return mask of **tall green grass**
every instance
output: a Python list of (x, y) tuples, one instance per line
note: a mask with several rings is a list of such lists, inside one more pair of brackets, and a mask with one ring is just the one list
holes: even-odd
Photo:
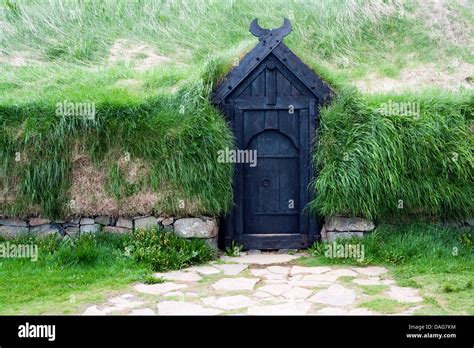
[[(67, 192), (71, 183), (72, 153), (76, 144), (93, 159), (96, 166), (109, 174), (109, 190), (118, 200), (134, 192), (124, 189), (126, 183), (120, 176), (116, 163), (124, 153), (129, 154), (130, 160), (141, 159), (151, 168), (146, 177), (134, 187), (135, 191), (165, 192), (171, 186), (176, 199), (166, 206), (156, 206), (157, 212), (179, 212), (179, 200), (198, 202), (200, 213), (217, 214), (227, 210), (231, 199), (232, 165), (217, 163), (217, 153), (220, 149), (233, 146), (231, 135), (219, 113), (209, 104), (208, 97), (219, 68), (219, 62), (211, 59), (189, 83), (185, 84), (174, 94), (159, 94), (142, 98), (122, 98), (125, 94), (109, 94), (103, 91), (92, 99), (96, 104), (96, 117), (92, 120), (79, 117), (56, 116), (56, 103), (63, 100), (74, 101), (79, 99), (66, 92), (45, 99), (41, 102), (27, 105), (0, 105), (1, 123), (5, 126), (0, 130), (1, 182), (4, 192), (12, 192), (16, 190), (15, 201), (3, 209), (10, 215), (22, 215), (38, 209), (46, 216), (60, 216), (66, 212), (68, 204)], [(16, 160), (19, 153), (20, 161)]]
[[(317, 53), (324, 57), (351, 55), (362, 59), (362, 50), (391, 49), (383, 37), (394, 32), (402, 36), (400, 42), (413, 32), (422, 33), (419, 29), (420, 23), (405, 14), (414, 8), (397, 0), (382, 3), (357, 1), (301, 1), (295, 0), (231, 1), (208, 0), (200, 1), (71, 1), (65, 2), (56, 0), (21, 2), (23, 1), (5, 0), (2, 17), (4, 30), (2, 46), (6, 52), (21, 50), (40, 52), (42, 57), (55, 61), (88, 62), (103, 59), (111, 43), (123, 37), (152, 43), (162, 53), (188, 61), (200, 61), (210, 53), (227, 50), (241, 41), (249, 40), (248, 25), (253, 18), (260, 17), (264, 26), (275, 27), (280, 25), (284, 16), (293, 21), (294, 33), (288, 39), (289, 43)], [(426, 34), (421, 39), (428, 38)]]
[(359, 244), (364, 246), (364, 259), (348, 258), (333, 258), (325, 256), (326, 246), (333, 243), (326, 243), (316, 242), (308, 251), (314, 258), (303, 259), (302, 263), (314, 264), (318, 263), (333, 264), (343, 263), (357, 265), (387, 265), (400, 267), (400, 271), (407, 276), (428, 273), (433, 273), (434, 268), (437, 273), (462, 272), (469, 272), (474, 265), (474, 229), (464, 230), (449, 228), (443, 226), (418, 222), (416, 223), (392, 225), (386, 224), (381, 224), (372, 232), (368, 234), (362, 239), (356, 237), (351, 239), (340, 239), (335, 242), (342, 245), (348, 244), (352, 245)]
[[(248, 26), (251, 20), (258, 17), (263, 27), (276, 27), (281, 25), (283, 16), (292, 20), (293, 31), (284, 41), (306, 62), (315, 67), (331, 67), (333, 78), (343, 83), (357, 76), (361, 77), (373, 70), (388, 76), (396, 75), (401, 68), (431, 61), (446, 66), (453, 58), (474, 61), (468, 41), (464, 45), (442, 36), (434, 38), (430, 35), (432, 23), (425, 23), (418, 13), (433, 10), (421, 1), (406, 2), (395, 0), (380, 2), (369, 2), (356, 0), (342, 1), (261, 0), (257, 2), (248, 0), (152, 1), (82, 1), (38, 0), (30, 1), (2, 0), (0, 18), (2, 33), (0, 37), (0, 52), (8, 57), (18, 56), (33, 60), (33, 68), (18, 67), (5, 73), (8, 77), (3, 85), (9, 90), (22, 89), (24, 93), (32, 93), (24, 83), (26, 77), (34, 77), (38, 70), (51, 68), (52, 75), (62, 75), (62, 71), (72, 66), (107, 66), (108, 52), (113, 43), (120, 39), (149, 44), (159, 53), (175, 61), (197, 68), (211, 55), (223, 54), (236, 58), (258, 41), (248, 33)], [(454, 21), (470, 14), (470, 5), (459, 3), (449, 7)]]
[[(450, 218), (471, 216), (474, 212), (473, 185), (474, 160), (473, 151), (474, 139), (469, 128), (469, 122), (474, 110), (474, 95), (468, 92), (450, 95), (426, 92), (418, 96), (410, 95), (375, 97), (371, 100), (361, 98), (353, 89), (342, 89), (330, 106), (322, 110), (320, 134), (314, 157), (319, 173), (312, 185), (317, 194), (309, 208), (325, 216), (341, 214), (379, 219), (391, 219), (395, 221), (409, 217), (441, 217)], [(420, 117), (406, 116), (385, 116), (379, 110), (381, 102), (388, 102), (389, 97), (393, 102), (404, 101), (413, 101), (420, 104)]]

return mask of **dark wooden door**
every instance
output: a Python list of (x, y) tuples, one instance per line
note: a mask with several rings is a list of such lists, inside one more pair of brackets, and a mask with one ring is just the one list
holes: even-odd
[(326, 104), (330, 99), (331, 89), (283, 43), (283, 38), (291, 32), (291, 22), (286, 18), (281, 28), (265, 29), (258, 26), (258, 20), (254, 19), (250, 25), (249, 31), (260, 40), (257, 46), (240, 60), (239, 64), (224, 77), (213, 91), (212, 102), (222, 110), (235, 137), (238, 151), (257, 150), (257, 166), (237, 162), (234, 180), (234, 203), (221, 226), (219, 242), (220, 247), (225, 247), (236, 241), (243, 244), (246, 249), (265, 249), (302, 248), (310, 246), (320, 233), (318, 220), (307, 215), (306, 206), (313, 198), (309, 185), (314, 173), (311, 158), (312, 143), (317, 142), (316, 135), (319, 106)]
[(309, 185), (312, 174), (311, 155), (311, 141), (314, 137), (315, 121), (315, 101), (310, 92), (305, 95), (305, 88), (276, 62), (270, 60), (250, 77), (251, 82), (243, 86), (232, 101), (233, 126), (239, 150), (256, 151), (257, 159), (256, 166), (252, 166), (248, 163), (240, 163), (236, 165), (237, 169), (235, 184), (235, 206), (232, 218), (235, 233), (233, 237), (247, 249), (305, 248), (312, 244), (318, 229), (315, 221), (308, 216), (305, 208), (311, 197)]
[(302, 109), (295, 109), (293, 114), (289, 114), (287, 108), (279, 110), (276, 104), (271, 110), (264, 109), (256, 110), (237, 107), (234, 114), (236, 123), (242, 125), (243, 140), (240, 149), (256, 152), (257, 161), (255, 166), (245, 163), (238, 164), (237, 176), (236, 213), (237, 226), (235, 239), (249, 249), (255, 248), (261, 249), (296, 248), (307, 247), (312, 241), (309, 228), (309, 218), (304, 209), (309, 200), (309, 183), (311, 170), (309, 145), (311, 128), (308, 108)]
[(237, 163), (234, 184), (234, 207), (226, 219), (225, 230), (225, 244), (229, 245), (232, 240), (244, 245), (245, 249), (289, 249), (310, 247), (319, 231), (318, 222), (309, 216), (305, 208), (312, 197), (309, 185), (314, 173), (311, 158), (311, 150), (315, 134), (317, 118), (316, 100), (313, 93), (291, 72), (271, 55), (242, 82), (226, 100), (226, 113), (229, 117), (238, 150), (256, 151), (257, 161), (255, 167), (248, 163)]

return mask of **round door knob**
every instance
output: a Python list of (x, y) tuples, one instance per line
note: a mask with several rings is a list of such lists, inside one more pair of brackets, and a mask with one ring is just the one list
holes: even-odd
[(269, 187), (270, 185), (270, 180), (266, 179), (264, 179), (263, 181), (262, 179), (261, 185), (264, 187)]

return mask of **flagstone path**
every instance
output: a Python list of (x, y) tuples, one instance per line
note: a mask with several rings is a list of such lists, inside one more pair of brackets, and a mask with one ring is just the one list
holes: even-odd
[(112, 297), (105, 303), (88, 306), (84, 311), (83, 315), (270, 315), (370, 315), (381, 314), (359, 305), (372, 300), (391, 303), (400, 304), (400, 311), (392, 314), (410, 315), (422, 306), (423, 299), (415, 288), (399, 287), (383, 267), (373, 266), (368, 267), (328, 266), (307, 267), (291, 264), (302, 254), (294, 255), (275, 253), (243, 253), (238, 257), (221, 257), (218, 261), (202, 266), (195, 266), (184, 270), (154, 274), (158, 278), (162, 278), (166, 282), (148, 285), (141, 283), (136, 284), (126, 293)]

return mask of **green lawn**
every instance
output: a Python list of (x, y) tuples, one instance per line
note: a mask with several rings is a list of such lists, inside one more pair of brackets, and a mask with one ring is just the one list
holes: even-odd
[[(64, 240), (48, 237), (44, 239), (24, 238), (9, 241), (9, 243), (38, 246), (38, 261), (15, 258), (0, 258), (0, 314), (79, 314), (86, 304), (101, 301), (110, 296), (115, 291), (122, 290), (137, 281), (145, 282), (160, 281), (151, 277), (152, 271), (167, 271), (205, 262), (214, 258), (216, 254), (201, 240), (189, 241), (168, 233), (158, 233), (154, 230), (141, 231), (128, 236), (116, 236), (103, 233), (96, 235), (85, 235), (76, 240)], [(0, 244), (8, 242), (0, 240)]]
[(37, 264), (30, 261), (8, 260), (2, 260), (0, 268), (0, 281), (2, 285), (0, 289), (0, 315), (25, 314), (33, 315), (46, 314), (71, 314), (78, 313), (85, 304), (103, 300), (116, 290), (123, 289), (135, 281), (142, 279), (149, 271), (144, 267), (128, 260), (95, 263), (94, 265), (57, 267), (53, 265)]

